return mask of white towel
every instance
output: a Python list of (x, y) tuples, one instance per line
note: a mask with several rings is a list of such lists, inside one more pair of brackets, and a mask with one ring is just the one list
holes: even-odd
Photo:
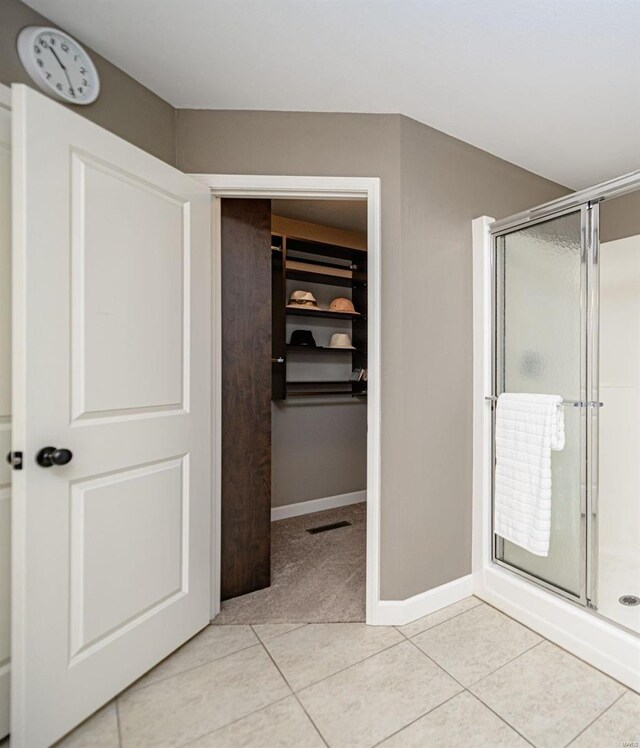
[(539, 556), (548, 556), (551, 525), (552, 481), (551, 460), (551, 451), (561, 451), (565, 442), (563, 406), (561, 396), (517, 393), (504, 393), (498, 397), (496, 417), (496, 455), (495, 478), (494, 525), (495, 533)]

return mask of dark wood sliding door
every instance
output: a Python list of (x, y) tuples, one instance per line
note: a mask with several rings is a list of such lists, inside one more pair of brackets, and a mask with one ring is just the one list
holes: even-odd
[(270, 585), (271, 446), (271, 306), (272, 282), (271, 231), (271, 200), (222, 199), (222, 453), (221, 596), (223, 600), (242, 595)]

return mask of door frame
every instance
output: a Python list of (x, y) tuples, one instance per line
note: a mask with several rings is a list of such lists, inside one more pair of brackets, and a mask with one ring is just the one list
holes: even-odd
[[(0, 742), (9, 734), (10, 726), (9, 719), (10, 697), (11, 661), (11, 655), (4, 663), (0, 658)], [(9, 87), (0, 83), (0, 109), (11, 116), (11, 91)], [(2, 428), (9, 431), (9, 439), (11, 439), (11, 421), (9, 417), (9, 421), (2, 424)], [(9, 495), (7, 499), (11, 505), (11, 482), (8, 487)], [(11, 613), (10, 608), (11, 604), (9, 595), (9, 603), (8, 619), (11, 620)], [(8, 353), (11, 357), (11, 346), (10, 344)], [(11, 481), (11, 470), (9, 473), (9, 480)], [(9, 300), (9, 306), (11, 309), (11, 300)], [(11, 575), (11, 568), (9, 568), (9, 575)], [(2, 600), (0, 600), (0, 605), (2, 605)]]
[[(524, 229), (574, 214), (580, 213), (580, 382), (579, 395), (580, 401), (588, 401), (596, 399), (588, 394), (592, 389), (591, 375), (593, 368), (591, 341), (592, 308), (591, 275), (597, 226), (593, 221), (593, 213), (598, 214), (598, 204), (587, 201), (547, 213), (541, 212), (522, 225), (495, 229), (495, 222), (489, 229), (491, 237), (490, 255), (491, 277), (491, 347), (490, 354), (492, 377), (491, 396), (495, 397), (501, 382), (501, 377), (498, 372), (499, 351), (498, 326), (498, 276), (497, 261), (499, 240)], [(591, 473), (593, 466), (590, 454), (587, 460), (587, 443), (591, 444), (592, 422), (597, 416), (597, 410), (588, 407), (583, 413), (580, 424), (579, 480), (580, 501), (579, 591), (574, 593), (516, 566), (501, 558), (504, 552), (504, 539), (492, 532), (492, 562), (573, 602), (586, 606), (592, 604), (592, 593), (587, 572), (591, 567), (588, 555), (587, 538), (591, 533), (591, 518), (592, 492)], [(491, 411), (491, 508), (492, 523), (494, 514), (496, 409), (495, 404)]]
[(212, 270), (213, 274), (212, 297), (213, 323), (212, 335), (213, 439), (214, 451), (213, 470), (212, 525), (212, 584), (211, 617), (215, 617), (220, 610), (221, 520), (221, 234), (220, 207), (222, 198), (319, 199), (344, 200), (367, 200), (368, 294), (367, 489), (366, 602), (366, 624), (380, 624), (380, 512), (381, 490), (381, 197), (381, 180), (377, 177), (332, 177), (259, 175), (189, 174), (210, 188), (213, 197), (212, 222)]

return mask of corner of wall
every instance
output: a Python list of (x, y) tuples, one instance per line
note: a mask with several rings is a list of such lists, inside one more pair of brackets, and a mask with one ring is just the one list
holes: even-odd
[(173, 165), (178, 167), (178, 146), (179, 148), (178, 135), (179, 119), (180, 109), (174, 107), (173, 126), (174, 152), (174, 160)]

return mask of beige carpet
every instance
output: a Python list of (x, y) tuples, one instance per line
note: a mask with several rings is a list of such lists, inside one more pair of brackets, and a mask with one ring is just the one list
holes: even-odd
[[(365, 621), (366, 503), (361, 503), (344, 507), (282, 520), (272, 523), (272, 585), (268, 588), (223, 602), (221, 613), (214, 619), (214, 624), (231, 624)], [(351, 522), (351, 526), (310, 535), (305, 530), (343, 520)]]

